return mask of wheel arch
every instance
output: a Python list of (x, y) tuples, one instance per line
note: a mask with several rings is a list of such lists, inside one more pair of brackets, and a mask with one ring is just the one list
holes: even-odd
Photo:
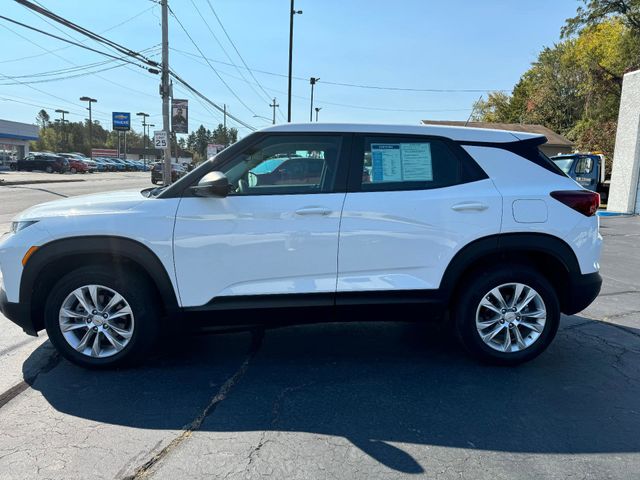
[(552, 284), (558, 295), (562, 312), (570, 310), (571, 280), (582, 274), (577, 258), (572, 248), (562, 239), (549, 234), (537, 233), (509, 233), (489, 236), (477, 240), (465, 246), (455, 255), (445, 271), (442, 279), (440, 288), (445, 293), (447, 304), (451, 305), (456, 297), (457, 290), (462, 286), (465, 278), (472, 274), (494, 266), (496, 262), (507, 263), (524, 263), (531, 266), (543, 274)]
[(49, 291), (61, 276), (77, 267), (92, 264), (102, 265), (114, 271), (123, 273), (127, 269), (133, 269), (146, 277), (159, 296), (164, 312), (170, 314), (179, 312), (178, 300), (169, 275), (157, 255), (142, 243), (131, 239), (115, 236), (84, 236), (67, 238), (53, 241), (42, 246), (30, 257), (23, 271), (20, 284), (20, 302), (29, 305), (33, 326), (36, 332), (44, 328), (43, 315), (44, 304)]

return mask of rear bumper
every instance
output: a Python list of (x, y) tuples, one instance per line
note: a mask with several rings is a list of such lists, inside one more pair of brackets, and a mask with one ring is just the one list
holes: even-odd
[(568, 315), (578, 313), (586, 308), (596, 299), (600, 292), (602, 284), (602, 278), (598, 272), (588, 274), (575, 276), (571, 282), (562, 306), (562, 312)]
[(9, 302), (3, 287), (0, 284), (0, 312), (7, 318), (22, 328), (27, 335), (37, 336), (37, 332), (32, 323), (29, 306), (24, 304)]

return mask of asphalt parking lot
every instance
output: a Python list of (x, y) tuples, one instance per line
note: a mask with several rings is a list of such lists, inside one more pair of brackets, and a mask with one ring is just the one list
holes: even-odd
[[(535, 361), (513, 369), (482, 366), (467, 357), (445, 331), (432, 324), (386, 323), (319, 324), (262, 331), (173, 339), (141, 368), (93, 373), (59, 359), (44, 335), (36, 339), (23, 335), (21, 330), (0, 316), (0, 479), (53, 478), (103, 478), (107, 479), (160, 478), (388, 479), (405, 478), (452, 479), (574, 478), (615, 479), (640, 478), (640, 448), (640, 218), (602, 218), (602, 233), (606, 240), (601, 272), (605, 281), (601, 296), (585, 313), (564, 318), (558, 336), (548, 351)], [(4, 232), (12, 215), (32, 204), (89, 191), (150, 187), (149, 174), (120, 174), (73, 183), (14, 187), (0, 186), (0, 226)]]

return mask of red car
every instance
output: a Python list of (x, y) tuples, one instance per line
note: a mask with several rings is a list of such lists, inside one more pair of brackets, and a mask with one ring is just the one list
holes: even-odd
[(85, 163), (80, 160), (75, 159), (71, 158), (67, 158), (67, 159), (69, 163), (69, 169), (70, 173), (85, 173), (89, 170), (89, 166)]

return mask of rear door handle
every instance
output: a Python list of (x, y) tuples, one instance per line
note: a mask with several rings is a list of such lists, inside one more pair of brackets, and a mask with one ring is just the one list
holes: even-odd
[(325, 216), (330, 214), (332, 212), (328, 209), (323, 207), (304, 207), (306, 208), (301, 208), (295, 211), (296, 215), (304, 216), (315, 215)]
[(462, 202), (464, 203), (459, 203), (452, 206), (451, 209), (455, 211), (483, 211), (489, 208), (488, 205), (480, 202)]

